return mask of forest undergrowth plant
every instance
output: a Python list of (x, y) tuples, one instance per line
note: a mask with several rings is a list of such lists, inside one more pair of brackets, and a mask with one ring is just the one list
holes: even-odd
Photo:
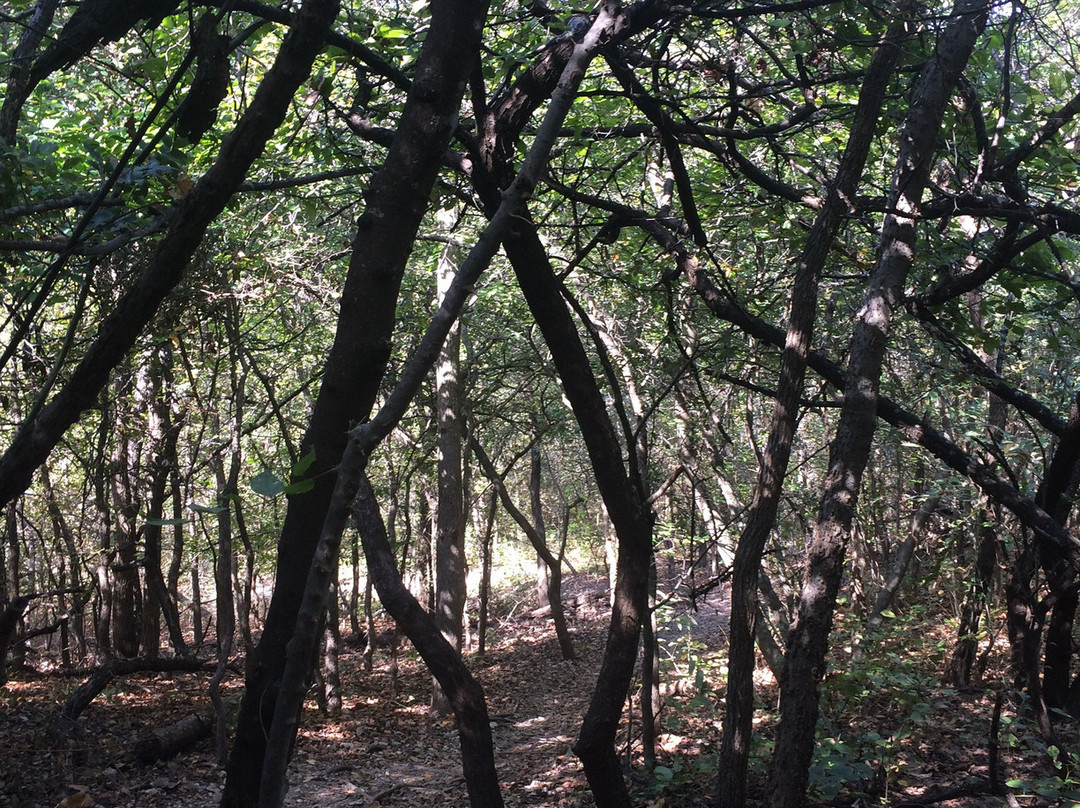
[[(810, 773), (810, 791), (822, 799), (832, 800), (845, 790), (878, 798), (892, 783), (900, 782), (919, 762), (919, 750), (925, 743), (932, 748), (937, 742), (932, 736), (941, 726), (932, 726), (931, 717), (951, 711), (958, 692), (940, 684), (941, 651), (933, 631), (927, 631), (925, 610), (913, 609), (901, 614), (891, 613), (876, 636), (875, 651), (857, 663), (846, 657), (833, 660), (824, 684), (817, 745)], [(837, 620), (840, 631), (847, 631), (850, 620)]]
[(1080, 808), (1080, 779), (1067, 763), (1068, 754), (1056, 745), (1046, 743), (1024, 708), (1026, 697), (1021, 700), (1020, 715), (1016, 717), (1005, 715), (1001, 716), (1002, 733), (1001, 740), (1004, 747), (1019, 756), (1030, 757), (1033, 752), (1045, 762), (1046, 773), (1034, 772), (1018, 777), (1013, 777), (1005, 781), (1005, 786), (1015, 791), (1018, 797), (1037, 797), (1048, 798), (1064, 808)]

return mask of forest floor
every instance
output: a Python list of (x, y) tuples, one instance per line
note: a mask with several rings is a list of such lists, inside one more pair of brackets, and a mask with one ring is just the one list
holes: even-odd
[[(1014, 785), (1010, 798), (991, 796), (977, 785), (988, 777), (988, 741), (995, 689), (985, 686), (962, 692), (937, 684), (938, 671), (920, 669), (884, 644), (885, 661), (864, 670), (832, 672), (822, 702), (826, 735), (811, 775), (815, 805), (932, 805), (948, 808), (1007, 806), (1069, 807), (1034, 727), (1006, 701), (1000, 738), (1002, 778)], [(102, 808), (210, 808), (217, 805), (224, 777), (208, 739), (168, 762), (138, 765), (130, 752), (133, 738), (189, 715), (208, 712), (208, 673), (138, 674), (116, 679), (80, 717), (78, 734), (61, 748), (47, 738), (64, 701), (82, 679), (16, 671), (0, 693), (0, 806), (19, 808)], [(467, 803), (453, 722), (429, 711), (430, 679), (411, 650), (401, 652), (396, 677), (386, 651), (377, 656), (374, 672), (364, 672), (359, 648), (346, 647), (341, 657), (344, 703), (340, 717), (325, 719), (309, 704), (289, 774), (291, 786), (286, 804), (298, 808), (464, 808)], [(469, 665), (485, 687), (495, 740), (495, 754), (507, 808), (586, 808), (593, 805), (579, 764), (571, 749), (595, 679), (606, 631), (605, 581), (576, 574), (567, 581), (566, 596), (580, 604), (570, 613), (579, 659), (562, 661), (548, 620), (521, 604), (492, 626), (486, 655), (469, 657)], [(676, 603), (667, 611), (665, 699), (657, 769), (647, 775), (640, 759), (640, 733), (631, 726), (631, 782), (641, 805), (651, 808), (693, 808), (708, 805), (713, 791), (722, 704), (723, 656), (727, 603), (718, 588), (694, 611)], [(762, 706), (750, 792), (760, 795), (776, 696), (775, 684), (763, 667), (759, 672)], [(224, 686), (234, 705), (241, 693), (242, 678), (234, 671)], [(1060, 730), (1073, 749), (1078, 731), (1065, 723)], [(627, 754), (625, 721), (619, 751)]]

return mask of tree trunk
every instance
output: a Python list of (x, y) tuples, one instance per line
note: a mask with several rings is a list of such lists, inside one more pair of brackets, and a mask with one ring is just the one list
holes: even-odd
[(365, 581), (363, 607), (365, 622), (366, 639), (363, 654), (363, 664), (364, 670), (370, 672), (373, 667), (373, 658), (375, 647), (375, 626), (372, 608), (372, 583), (370, 573), (367, 573)]
[(978, 649), (978, 633), (982, 615), (990, 595), (997, 563), (996, 553), (998, 541), (996, 525), (1000, 522), (1000, 508), (996, 508), (992, 520), (983, 509), (975, 511), (978, 522), (976, 562), (961, 611), (957, 641), (943, 678), (943, 684), (962, 687), (969, 685)]
[(482, 687), (470, 674), (460, 655), (444, 638), (430, 615), (424, 611), (400, 581), (375, 496), (365, 476), (360, 482), (359, 494), (355, 500), (354, 513), (359, 526), (369, 570), (384, 606), (410, 640), (431, 671), (438, 679), (453, 708), (457, 724), (464, 774), (471, 804), (475, 808), (500, 808), (503, 804), (495, 765), (490, 722)]
[(883, 225), (877, 259), (851, 336), (848, 374), (839, 424), (830, 451), (829, 467), (818, 519), (807, 550), (806, 573), (797, 614), (786, 645), (785, 670), (781, 683), (780, 718), (770, 772), (770, 799), (772, 808), (798, 808), (804, 799), (818, 716), (818, 693), (824, 667), (836, 596), (840, 584), (847, 541), (855, 512), (860, 481), (868, 459), (877, 418), (878, 390), (890, 323), (915, 253), (915, 224), (942, 118), (951, 93), (984, 26), (989, 8), (988, 0), (959, 0), (934, 52), (921, 73), (899, 139), (900, 146), (887, 214)]
[(1016, 677), (1018, 689), (1027, 688), (1028, 702), (1045, 743), (1058, 745), (1048, 707), (1043, 694), (1039, 670), (1039, 650), (1043, 623), (1045, 615), (1037, 606), (1029, 582), (1034, 575), (1032, 552), (1028, 549), (1015, 560), (1006, 585), (1007, 620), (1013, 666)]
[(162, 569), (162, 541), (165, 525), (173, 521), (166, 517), (165, 506), (170, 491), (172, 478), (179, 468), (177, 445), (182, 423), (174, 423), (172, 411), (173, 357), (171, 341), (165, 339), (155, 350), (150, 360), (148, 404), (152, 456), (149, 466), (147, 517), (144, 532), (144, 571), (148, 602), (154, 606), (146, 609), (144, 628), (144, 646), (149, 652), (151, 640), (156, 650), (159, 639), (158, 613), (164, 618), (174, 653), (184, 655), (187, 649), (180, 621), (177, 603), (166, 584)]
[(200, 648), (205, 637), (205, 628), (203, 624), (203, 610), (199, 569), (199, 562), (197, 558), (192, 565), (190, 577), (192, 595), (191, 602), (193, 637), (193, 646), (196, 650)]
[(907, 30), (905, 22), (892, 25), (876, 52), (864, 80), (848, 140), (838, 168), (835, 185), (813, 227), (796, 269), (788, 312), (789, 324), (781, 361), (780, 375), (767, 444), (761, 461), (753, 503), (735, 553), (733, 565), (726, 710), (719, 765), (720, 778), (716, 804), (722, 808), (741, 808), (746, 803), (746, 779), (750, 752), (753, 711), (753, 679), (758, 590), (762, 556), (774, 525), (790, 457), (816, 316), (819, 279), (840, 228), (856, 196), (884, 97)]
[(486, 650), (486, 640), (489, 617), (492, 559), (494, 539), (495, 518), (498, 501), (498, 494), (493, 490), (489, 496), (480, 546), (481, 558), (481, 578), (478, 597), (479, 601), (477, 633), (477, 653), (482, 656)]
[(348, 614), (350, 630), (354, 638), (360, 638), (363, 632), (360, 625), (361, 603), (361, 597), (365, 598), (363, 605), (365, 612), (369, 609), (369, 590), (365, 589), (363, 597), (360, 590), (360, 560), (359, 537), (354, 533), (350, 542), (351, 562), (351, 582)]
[(41, 42), (51, 25), (59, 0), (40, 0), (35, 6), (31, 16), (23, 25), (23, 32), (18, 45), (9, 60), (10, 65), (8, 71), (4, 101), (0, 111), (0, 144), (7, 146), (14, 145), (18, 122), (24, 104), (34, 85), (31, 75), (33, 59)]
[(656, 606), (657, 574), (655, 556), (650, 565), (649, 575), (648, 616), (643, 622), (642, 631), (641, 695), (642, 744), (644, 765), (648, 771), (652, 771), (656, 762), (656, 741), (661, 730), (660, 723), (660, 713), (662, 706), (660, 689), (659, 648), (657, 633)]
[[(349, 425), (366, 419), (380, 390), (396, 320), (396, 305), (404, 268), (457, 118), (464, 85), (474, 65), (487, 5), (481, 0), (454, 0), (433, 6), (432, 21), (415, 68), (416, 79), (403, 108), (397, 132), (382, 169), (373, 178), (365, 195), (366, 209), (359, 219), (333, 345), (324, 367), (321, 386), (301, 449), (315, 452), (316, 459), (308, 474), (316, 482), (311, 492), (291, 495), (279, 546), (274, 594), (246, 686), (222, 799), (222, 808), (249, 808), (256, 803), (266, 747), (266, 728), (273, 724), (277, 690), (284, 667), (285, 649), (295, 630), (307, 574), (335, 486), (335, 470), (344, 450)], [(332, 17), (333, 2), (318, 6)]]
[[(111, 637), (113, 650), (119, 657), (136, 658), (140, 651), (140, 618), (143, 600), (137, 557), (137, 520), (140, 500), (137, 476), (140, 459), (140, 449), (136, 445), (127, 422), (132, 413), (120, 411), (128, 401), (126, 397), (109, 410), (109, 415), (115, 419), (111, 432), (116, 441), (109, 466), (98, 470), (99, 474), (108, 475), (102, 483), (110, 488), (112, 500), (111, 525), (114, 542), (114, 553), (111, 572), (112, 594)], [(126, 368), (120, 371), (117, 388), (126, 387), (130, 379), (131, 373)]]
[[(113, 371), (126, 357), (167, 296), (180, 283), (208, 228), (226, 207), (251, 166), (287, 114), (293, 94), (308, 75), (338, 7), (335, 0), (309, 0), (299, 10), (273, 67), (269, 70), (230, 136), (223, 139), (218, 158), (184, 197), (141, 275), (133, 282), (122, 285), (125, 290), (97, 329), (97, 334), (61, 387), (38, 413), (21, 424), (7, 449), (0, 456), (0, 504), (5, 504), (25, 490), (34, 473), (73, 423), (95, 403)], [(64, 43), (53, 43), (64, 52)]]
[[(1050, 586), (1052, 604), (1043, 657), (1043, 693), (1049, 708), (1060, 708), (1066, 705), (1070, 687), (1070, 670), (1073, 651), (1072, 633), (1080, 591), (1075, 579), (1078, 572), (1065, 551), (1038, 537), (1041, 563)], [(1059, 442), (1036, 495), (1036, 501), (1062, 526), (1067, 524), (1074, 507), (1075, 494), (1080, 481), (1080, 393), (1076, 393), (1066, 429)]]
[[(436, 553), (435, 620), (444, 637), (459, 653), (462, 647), (466, 590), (465, 529), (463, 463), (464, 420), (462, 416), (463, 398), (458, 377), (460, 361), (460, 327), (455, 324), (446, 338), (435, 367), (435, 387), (437, 438), (437, 475), (438, 483), (436, 529)], [(461, 252), (454, 244), (447, 244), (438, 262), (438, 291), (441, 301), (454, 277)], [(432, 707), (439, 716), (450, 712), (449, 701), (434, 678), (432, 684)]]
[[(82, 590), (84, 586), (81, 571), (81, 560), (76, 537), (58, 501), (47, 467), (43, 465), (40, 470), (40, 474), (46, 506), (54, 530), (62, 540), (66, 556), (66, 574), (61, 583), (62, 588), (70, 590)], [(85, 634), (83, 609), (74, 607), (68, 610), (72, 618), (65, 623), (62, 650), (64, 657), (63, 663), (66, 668), (71, 664), (69, 643), (70, 638), (66, 630), (70, 623), (70, 628), (78, 647), (78, 656), (82, 659), (85, 655)]]
[(211, 734), (212, 722), (202, 715), (190, 715), (163, 727), (155, 728), (135, 739), (130, 746), (130, 752), (139, 763), (146, 765), (170, 759)]
[(338, 602), (338, 582), (332, 579), (327, 604), (326, 624), (323, 648), (322, 673), (323, 689), (322, 699), (326, 715), (332, 718), (340, 717), (342, 708), (342, 690), (339, 666), (339, 649), (341, 645), (340, 616)]
[(627, 472), (623, 457), (625, 451), (608, 416), (607, 406), (560, 291), (559, 286), (531, 219), (524, 214), (517, 220), (514, 231), (503, 244), (531, 311), (544, 336), (585, 441), (599, 489), (615, 529), (619, 545), (611, 620), (601, 669), (574, 750), (581, 760), (594, 797), (601, 806), (631, 806), (631, 802), (615, 747), (618, 726), (635, 667), (641, 624), (647, 613), (648, 572), (652, 554), (653, 515), (647, 504), (643, 481)]
[(862, 661), (866, 648), (870, 644), (872, 637), (880, 627), (884, 617), (884, 613), (891, 605), (908, 569), (920, 536), (925, 530), (930, 518), (940, 502), (940, 496), (935, 494), (923, 500), (913, 517), (907, 535), (896, 551), (887, 577), (876, 597), (868, 618), (864, 635), (857, 640), (853, 649), (852, 660), (857, 663)]
[(563, 659), (575, 659), (576, 655), (566, 620), (561, 591), (562, 570), (560, 558), (552, 554), (541, 533), (516, 506), (510, 498), (503, 481), (505, 474), (500, 475), (497, 471), (475, 436), (470, 436), (470, 446), (485, 474), (491, 482), (505, 509), (526, 535), (538, 557), (543, 561), (548, 572), (545, 598), (550, 608), (550, 612)]
[(7, 683), (7, 655), (16, 635), (18, 627), (24, 613), (32, 598), (28, 596), (16, 596), (3, 604), (3, 609), (0, 613), (0, 687)]

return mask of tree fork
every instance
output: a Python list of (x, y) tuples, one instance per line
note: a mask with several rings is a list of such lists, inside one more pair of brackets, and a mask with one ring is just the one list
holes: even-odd
[(902, 130), (892, 186), (890, 211), (883, 224), (877, 259), (850, 340), (850, 358), (839, 425), (831, 447), (829, 465), (817, 523), (809, 545), (804, 583), (795, 621), (789, 635), (784, 675), (781, 681), (780, 719), (770, 771), (770, 804), (775, 808), (796, 808), (804, 799), (818, 713), (818, 694), (850, 527), (856, 508), (859, 486), (870, 452), (877, 417), (878, 387), (893, 313), (915, 254), (915, 221), (930, 171), (930, 160), (947, 103), (986, 20), (990, 4), (985, 0), (959, 0), (916, 86)]

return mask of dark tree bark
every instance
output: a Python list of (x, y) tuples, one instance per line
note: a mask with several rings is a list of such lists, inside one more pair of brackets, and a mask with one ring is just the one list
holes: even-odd
[(16, 596), (3, 604), (3, 609), (0, 613), (0, 686), (7, 683), (7, 668), (6, 664), (8, 651), (13, 642), (21, 619), (32, 598), (31, 596)]
[(140, 652), (140, 623), (143, 599), (137, 556), (138, 513), (141, 499), (138, 474), (141, 463), (141, 449), (129, 425), (134, 419), (134, 407), (130, 397), (120, 392), (133, 385), (133, 376), (127, 360), (112, 387), (117, 394), (107, 416), (114, 420), (109, 429), (114, 442), (109, 465), (95, 470), (96, 474), (102, 475), (101, 486), (108, 489), (111, 499), (110, 517), (107, 524), (113, 540), (110, 572), (111, 594), (111, 648), (119, 657), (136, 658)]
[[(171, 344), (167, 341), (157, 349), (151, 361), (150, 435), (153, 455), (147, 469), (149, 474), (147, 517), (144, 533), (144, 570), (148, 600), (152, 601), (154, 610), (164, 617), (174, 652), (181, 655), (187, 652), (186, 644), (180, 622), (177, 604), (167, 586), (162, 570), (162, 544), (163, 528), (166, 521), (165, 507), (170, 489), (171, 476), (178, 467), (177, 447), (180, 425), (173, 423), (168, 388), (171, 382)], [(149, 651), (151, 640), (157, 647), (159, 626), (157, 620), (149, 620), (148, 615), (144, 625), (144, 645)]]
[(899, 140), (900, 145), (888, 208), (882, 230), (877, 258), (851, 338), (848, 371), (839, 425), (830, 450), (829, 470), (816, 526), (807, 550), (806, 574), (797, 614), (788, 639), (784, 676), (781, 682), (780, 719), (770, 771), (770, 800), (773, 808), (798, 808), (804, 798), (818, 715), (818, 695), (846, 547), (857, 502), (859, 486), (869, 455), (877, 419), (878, 390), (890, 324), (915, 253), (915, 225), (945, 107), (984, 26), (989, 9), (987, 0), (959, 0), (916, 85)]
[[(615, 747), (617, 727), (633, 675), (641, 626), (646, 610), (648, 570), (651, 557), (653, 517), (642, 480), (637, 475), (636, 461), (629, 472), (623, 458), (625, 449), (608, 417), (607, 406), (534, 224), (524, 208), (502, 243), (533, 316), (540, 327), (582, 433), (598, 485), (619, 541), (611, 619), (604, 658), (592, 698), (574, 749), (582, 761), (591, 788), (598, 803), (605, 806), (630, 806), (631, 802)], [(585, 67), (600, 44), (617, 42), (656, 20), (667, 9), (663, 3), (644, 2), (622, 9), (606, 3), (579, 45), (567, 37), (552, 43), (505, 95), (496, 101), (482, 123), (482, 144), (473, 179), (490, 213), (498, 203), (512, 165), (516, 133), (542, 100), (558, 86), (547, 115), (557, 103), (569, 105)]]
[(322, 700), (326, 716), (335, 718), (340, 716), (342, 708), (342, 689), (339, 664), (339, 649), (341, 645), (340, 616), (338, 590), (338, 585), (336, 579), (331, 581), (327, 605), (326, 624), (323, 646), (322, 663)]
[(721, 808), (741, 808), (746, 803), (746, 781), (750, 750), (753, 713), (753, 679), (758, 589), (762, 558), (768, 538), (773, 529), (787, 471), (814, 328), (820, 276), (840, 228), (855, 199), (885, 95), (907, 31), (907, 20), (893, 24), (873, 57), (864, 80), (848, 140), (833, 186), (813, 227), (796, 269), (788, 311), (789, 323), (781, 361), (780, 374), (767, 445), (760, 466), (754, 498), (735, 552), (733, 566), (726, 709), (720, 757), (717, 805)]
[(652, 514), (642, 480), (626, 470), (624, 448), (607, 413), (607, 407), (545, 251), (531, 220), (523, 214), (503, 244), (531, 312), (542, 332), (585, 441), (599, 489), (607, 507), (619, 544), (612, 615), (602, 666), (574, 750), (581, 759), (593, 794), (600, 805), (629, 806), (631, 802), (615, 747), (618, 724), (633, 675), (642, 620), (646, 617), (648, 573), (652, 552)]
[[(398, 591), (408, 594), (396, 568), (381, 518), (376, 521), (377, 506), (364, 473), (373, 451), (389, 435), (402, 418), (440, 355), (445, 340), (458, 318), (482, 271), (487, 267), (534, 188), (564, 118), (577, 83), (567, 82), (570, 86), (563, 96), (554, 98), (521, 171), (450, 284), (425, 333), (378, 412), (371, 419), (354, 427), (341, 457), (330, 502), (307, 574), (295, 626), (286, 648), (286, 657), (266, 745), (259, 795), (259, 808), (276, 808), (282, 804), (286, 789), (285, 774), (305, 692), (310, 662), (334, 571), (349, 506), (359, 495), (371, 500), (357, 511), (357, 519), (381, 540), (377, 554), (364, 547), (372, 580), (392, 578), (391, 585), (380, 596), (413, 641), (447, 693), (458, 716), (465, 773), (472, 800), (477, 805), (501, 804), (491, 750), (476, 747), (477, 737), (491, 739), (482, 693), (461, 685), (460, 671), (466, 671), (458, 653), (444, 654), (449, 645), (440, 636), (433, 642), (434, 621), (414, 614), (421, 610), (411, 594), (395, 614), (390, 602)], [(460, 694), (466, 701), (455, 702)]]
[[(67, 567), (62, 586), (73, 591), (81, 591), (84, 587), (82, 572), (82, 564), (75, 534), (71, 527), (57, 498), (47, 467), (43, 465), (40, 470), (40, 475), (46, 507), (55, 532), (61, 537), (66, 553)], [(70, 619), (65, 622), (65, 628), (70, 627), (70, 632), (62, 636), (62, 657), (65, 668), (71, 665), (69, 636), (73, 633), (79, 659), (85, 657), (86, 649), (85, 625), (83, 607), (90, 596), (88, 591), (84, 596), (75, 598), (68, 612)]]
[[(531, 523), (541, 543), (547, 545), (546, 525), (543, 512), (542, 491), (542, 466), (540, 450), (539, 446), (534, 445), (530, 453), (529, 502), (532, 519)], [(541, 607), (550, 605), (549, 586), (550, 582), (549, 571), (549, 565), (538, 553), (536, 571), (537, 575), (536, 584), (537, 605)]]
[(478, 596), (479, 604), (477, 623), (477, 653), (482, 656), (486, 651), (486, 639), (489, 616), (493, 545), (495, 525), (495, 518), (498, 501), (498, 494), (493, 490), (488, 499), (484, 522), (484, 527), (480, 543), (481, 563), (481, 578)]
[(1007, 620), (1013, 666), (1018, 690), (1027, 688), (1028, 702), (1044, 741), (1048, 744), (1057, 744), (1051, 717), (1043, 692), (1039, 671), (1039, 651), (1046, 611), (1039, 608), (1029, 583), (1035, 573), (1035, 552), (1029, 547), (1015, 560), (1006, 584)]
[(154, 728), (135, 739), (130, 746), (131, 753), (140, 764), (147, 765), (170, 759), (211, 734), (212, 722), (206, 717), (198, 715), (189, 715), (166, 726)]
[[(1080, 589), (1076, 583), (1077, 567), (1066, 551), (1051, 543), (1039, 540), (1040, 562), (1050, 585), (1052, 602), (1043, 655), (1043, 694), (1049, 708), (1065, 707), (1071, 684), (1070, 673), (1073, 644), (1072, 636)], [(1036, 500), (1060, 525), (1065, 526), (1074, 507), (1075, 493), (1080, 482), (1080, 394), (1076, 395), (1068, 421), (1038, 490)]]
[(997, 552), (998, 539), (996, 525), (1000, 523), (1000, 507), (991, 515), (983, 509), (977, 510), (975, 515), (978, 522), (977, 537), (976, 562), (961, 611), (957, 634), (957, 641), (943, 677), (943, 683), (947, 685), (969, 686), (978, 649), (978, 632), (983, 612), (991, 593), (994, 572), (997, 566)]
[(475, 59), (487, 3), (471, 0), (458, 0), (434, 6), (432, 24), (416, 66), (416, 79), (405, 104), (397, 134), (381, 171), (373, 179), (365, 197), (365, 213), (359, 218), (349, 272), (342, 295), (338, 329), (323, 372), (323, 379), (301, 451), (314, 451), (316, 460), (307, 473), (316, 483), (310, 492), (291, 496), (279, 544), (275, 590), (246, 686), (221, 805), (230, 808), (255, 805), (266, 746), (265, 728), (272, 724), (277, 688), (284, 666), (285, 648), (295, 628), (308, 570), (336, 481), (334, 470), (343, 453), (348, 425), (366, 418), (378, 393), (390, 351), (398, 294), (404, 268), (454, 125), (466, 79)]
[(61, 743), (71, 735), (75, 728), (77, 719), (92, 702), (116, 677), (145, 671), (162, 672), (187, 671), (193, 672), (205, 669), (207, 661), (189, 657), (182, 658), (148, 658), (114, 659), (105, 663), (95, 670), (86, 681), (77, 687), (67, 699), (50, 730), (51, 741), (55, 744)]
[(0, 112), (0, 145), (9, 146), (14, 145), (18, 122), (22, 108), (34, 85), (30, 77), (32, 59), (52, 22), (59, 0), (39, 0), (24, 28), (23, 33), (15, 50), (10, 59), (4, 100)]
[(641, 691), (640, 702), (641, 712), (643, 761), (647, 770), (652, 771), (656, 764), (656, 742), (661, 731), (660, 716), (662, 705), (660, 686), (660, 663), (656, 613), (657, 569), (655, 554), (649, 567), (647, 616), (642, 625), (641, 676)]

